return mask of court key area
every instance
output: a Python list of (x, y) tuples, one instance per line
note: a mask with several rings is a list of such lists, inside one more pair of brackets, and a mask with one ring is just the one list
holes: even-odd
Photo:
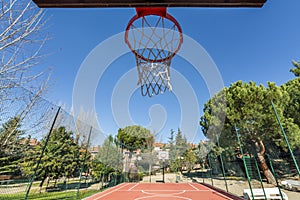
[(93, 195), (84, 199), (85, 200), (198, 200), (200, 199), (205, 200), (228, 200), (241, 199), (237, 197), (237, 198), (228, 197), (212, 189), (198, 183), (123, 183), (114, 187)]

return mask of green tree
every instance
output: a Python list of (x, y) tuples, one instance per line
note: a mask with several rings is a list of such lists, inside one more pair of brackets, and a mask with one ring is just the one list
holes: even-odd
[[(85, 150), (80, 148), (79, 144), (76, 144), (75, 140), (71, 131), (67, 131), (65, 127), (59, 127), (58, 129), (54, 129), (51, 134), (43, 155), (39, 169), (37, 171), (37, 179), (41, 179), (40, 188), (42, 187), (47, 177), (50, 178), (57, 179), (63, 177), (69, 178), (70, 177), (74, 177), (79, 171), (82, 163), (82, 159), (84, 156)], [(34, 169), (37, 161), (46, 143), (46, 135), (38, 144), (34, 150), (32, 150), (21, 166), (24, 173), (29, 176), (32, 175)]]
[[(148, 159), (148, 158), (153, 156), (151, 153), (154, 141), (154, 136), (149, 132), (151, 131), (141, 126), (133, 125), (135, 126), (128, 126), (124, 128), (118, 130), (117, 138), (119, 141), (122, 147), (122, 149), (127, 149), (129, 152), (129, 157), (125, 156), (124, 158), (125, 166), (125, 171), (128, 172), (128, 176), (129, 180), (136, 180), (138, 179), (134, 176), (137, 176), (137, 171), (136, 167), (131, 168), (130, 166), (129, 168), (131, 161), (132, 163), (132, 156), (134, 151), (139, 150), (142, 152), (140, 153), (146, 153), (143, 159)], [(149, 170), (151, 167), (151, 163), (149, 163)], [(147, 152), (151, 154), (147, 156)]]
[(299, 78), (300, 72), (300, 63), (298, 62), (293, 61), (293, 65), (297, 68), (294, 68), (290, 70), (296, 77), (296, 78), (289, 81), (281, 86), (282, 90), (286, 91), (289, 95), (288, 101), (288, 105), (285, 108), (284, 113), (285, 117), (293, 119), (295, 124), (297, 124), (300, 128), (300, 111), (299, 113), (300, 107), (300, 89), (299, 91), (300, 85), (300, 76)]
[(100, 179), (103, 171), (104, 171), (105, 167), (105, 166), (102, 162), (97, 159), (93, 159), (91, 165), (91, 174), (93, 177), (94, 178), (98, 180)]
[(0, 176), (1, 174), (10, 175), (20, 175), (19, 163), (22, 157), (23, 153), (24, 152), (28, 149), (29, 145), (28, 141), (30, 140), (30, 136), (28, 139), (23, 138), (24, 131), (20, 130), (20, 126), (21, 126), (19, 122), (20, 121), (19, 117), (15, 117), (5, 122), (7, 123), (2, 124), (2, 126), (0, 129), (0, 141), (1, 145), (0, 152)]
[(190, 148), (184, 152), (183, 157), (183, 161), (187, 171), (190, 172), (193, 168), (193, 167), (196, 162), (196, 156), (194, 150), (191, 148)]
[(198, 148), (199, 150), (199, 156), (197, 156), (198, 159), (202, 169), (205, 169), (206, 165), (206, 161), (207, 163), (206, 159), (209, 152), (208, 148), (207, 145), (208, 147), (208, 142), (206, 141), (200, 141)]
[[(273, 146), (268, 144), (274, 144), (278, 146), (284, 146), (282, 136), (271, 106), (271, 100), (276, 103), (277, 110), (287, 130), (288, 134), (299, 134), (299, 129), (293, 124), (291, 120), (287, 118), (283, 118), (283, 111), (286, 105), (288, 96), (287, 92), (282, 90), (273, 83), (268, 83), (268, 87), (264, 87), (263, 85), (257, 85), (253, 82), (245, 83), (238, 81), (216, 95), (205, 104), (204, 115), (201, 117), (200, 124), (204, 133), (209, 139), (221, 141), (221, 146), (237, 146), (232, 144), (232, 141), (236, 141), (235, 133), (232, 127), (236, 124), (239, 127), (242, 140), (244, 146), (255, 152), (262, 170), (268, 181), (269, 182), (275, 184), (275, 179), (268, 167), (265, 158), (266, 149), (265, 145), (266, 143), (270, 149)], [(223, 118), (225, 125), (220, 129), (220, 125), (225, 112), (227, 116)], [(226, 96), (226, 101), (222, 100)], [(221, 132), (222, 134), (218, 136)]]
[(23, 131), (19, 130), (20, 126), (21, 126), (19, 117), (15, 117), (11, 119), (10, 119), (5, 123), (3, 124), (1, 130), (0, 128), (0, 132), (1, 150), (7, 151), (5, 152), (10, 153), (12, 153), (16, 147), (17, 149), (18, 147), (22, 138), (22, 136), (24, 133)]
[[(175, 138), (173, 137), (175, 137), (174, 134), (175, 132), (172, 128), (170, 131), (170, 137), (167, 139), (169, 139), (168, 144), (169, 142), (169, 157), (168, 164), (170, 165), (177, 159), (176, 156), (177, 155), (176, 148)], [(171, 168), (171, 171), (174, 171), (177, 170), (172, 167)]]
[(154, 140), (154, 136), (149, 132), (151, 131), (143, 127), (134, 125), (135, 126), (128, 126), (122, 129), (119, 129), (118, 132), (117, 137), (118, 139), (122, 144), (127, 149), (132, 153), (134, 150), (141, 149), (149, 148), (153, 146)]
[(300, 75), (300, 62), (292, 61), (292, 65), (293, 64), (295, 68), (290, 69), (290, 73), (291, 72), (297, 77), (299, 77)]
[(118, 144), (116, 140), (114, 141), (113, 137), (110, 134), (104, 141), (102, 145), (99, 148), (99, 150), (95, 157), (96, 160), (98, 160), (106, 165), (108, 165), (113, 168), (117, 171), (122, 163), (122, 154), (119, 149)]
[(176, 150), (176, 157), (184, 155), (183, 154), (188, 148), (187, 140), (185, 136), (182, 133), (179, 127), (178, 129), (175, 140)]
[[(286, 124), (286, 121), (284, 121), (285, 132), (287, 132), (287, 136), (292, 148), (294, 152), (299, 151), (300, 151), (300, 135), (297, 130), (299, 129), (300, 125), (300, 89), (299, 91), (300, 85), (300, 62), (292, 61), (292, 65), (293, 64), (295, 68), (289, 70), (297, 77), (280, 86), (282, 90), (287, 92), (288, 94), (288, 98), (286, 98), (287, 104), (287, 105), (284, 110), (284, 115), (285, 119), (290, 119), (290, 123)], [(282, 141), (281, 141), (283, 148), (284, 151), (288, 151), (286, 144)]]
[[(178, 171), (179, 169), (182, 170), (182, 168), (184, 165), (184, 155), (186, 152), (188, 148), (188, 145), (186, 137), (183, 135), (179, 127), (178, 130), (174, 142), (173, 140), (174, 144), (173, 149), (171, 150), (169, 154), (171, 154), (171, 159), (173, 160), (170, 164), (171, 171)], [(173, 130), (172, 129), (171, 136), (172, 138), (174, 134)]]
[(287, 100), (288, 105), (286, 106), (284, 111), (284, 115), (289, 118), (292, 118), (297, 125), (300, 126), (300, 111), (299, 113), (300, 107), (300, 89), (299, 91), (300, 85), (300, 78), (296, 78), (296, 79), (291, 80), (281, 86), (283, 90), (287, 92), (289, 97)]

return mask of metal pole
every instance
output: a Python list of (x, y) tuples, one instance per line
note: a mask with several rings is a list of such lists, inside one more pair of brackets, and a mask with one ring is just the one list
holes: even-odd
[[(122, 158), (122, 162), (121, 177), (121, 181), (122, 183), (126, 181), (125, 179), (125, 175), (126, 164), (124, 161), (125, 158), (125, 161), (126, 162), (126, 157), (125, 157), (124, 152), (123, 145), (121, 141), (119, 141), (120, 143)], [(124, 168), (124, 172), (123, 174), (123, 170)], [(125, 165), (125, 166), (123, 165), (125, 164)]]
[(128, 182), (129, 181), (127, 175), (128, 177), (128, 174), (126, 170), (130, 170), (128, 169), (127, 168), (129, 157), (129, 155), (128, 155), (123, 157), (125, 157), (125, 163), (124, 172), (124, 176), (125, 182)]
[(164, 171), (165, 173), (164, 169), (165, 165), (165, 160), (163, 160), (163, 183), (165, 183), (165, 174)]
[(275, 178), (276, 184), (280, 194), (281, 198), (281, 200), (284, 200), (280, 187), (279, 183), (278, 182), (276, 174), (274, 170), (272, 162), (270, 157), (268, 153), (267, 155), (270, 165), (272, 172)]
[[(120, 160), (119, 155), (121, 155), (120, 151), (119, 153), (119, 147), (118, 149), (119, 146), (118, 141), (116, 145), (117, 147), (118, 159), (117, 157), (118, 161), (117, 166), (117, 171), (116, 169), (117, 172), (115, 180), (115, 185), (117, 185), (118, 172), (120, 171), (118, 171), (119, 169)], [(116, 139), (115, 140), (116, 142)]]
[(249, 186), (251, 192), (252, 198), (254, 200), (254, 195), (252, 189), (251, 182), (251, 178), (250, 178), (248, 170), (244, 156), (244, 155), (240, 139), (238, 131), (238, 128), (236, 126), (236, 124), (234, 125), (238, 141), (240, 149), (242, 156), (243, 163), (244, 165), (247, 178), (247, 179)]
[(78, 186), (76, 194), (76, 199), (78, 199), (79, 193), (79, 192), (81, 185), (82, 172), (84, 171), (84, 167), (86, 160), (88, 150), (90, 141), (90, 137), (92, 132), (93, 127), (91, 125), (88, 137), (88, 140), (86, 145), (86, 149), (84, 157), (84, 163), (83, 163), (81, 168), (80, 171), (80, 175), (79, 182), (77, 188)]
[(267, 199), (264, 187), (262, 180), (262, 179), (258, 165), (258, 164), (255, 157), (254, 156), (255, 165), (257, 170), (261, 185), (264, 195), (265, 199)]
[(297, 170), (298, 176), (300, 176), (300, 172), (299, 167), (295, 158), (293, 152), (291, 148), (287, 137), (285, 132), (283, 128), (279, 117), (277, 111), (273, 102), (274, 101), (271, 101), (273, 110), (274, 110), (276, 118), (280, 127), (282, 133), (284, 137), (284, 139), (287, 145), (292, 158)]
[(137, 157), (137, 184), (139, 181), (139, 170), (138, 161), (139, 157)]
[(38, 167), (39, 167), (41, 160), (43, 156), (51, 134), (57, 119), (59, 113), (61, 109), (61, 107), (58, 107), (58, 109), (55, 116), (49, 131), (43, 148), (38, 161), (32, 177), (30, 180), (28, 187), (27, 185), (26, 193), (24, 199), (27, 200), (28, 198), (29, 193), (32, 186), (32, 183), (36, 175)]
[(149, 180), (151, 184), (151, 179), (152, 167), (152, 163), (151, 163), (153, 159), (152, 156), (153, 156), (152, 153), (152, 147), (150, 147), (150, 151), (151, 159), (149, 161)]
[[(102, 179), (101, 190), (103, 188), (103, 184), (105, 175), (107, 168), (107, 164), (105, 164), (105, 169)], [(107, 163), (107, 159), (108, 155), (111, 142), (109, 139), (109, 143), (107, 151), (106, 157), (105, 161), (106, 159), (106, 163)]]
[[(222, 171), (225, 183), (226, 190), (228, 193), (228, 188), (225, 172), (225, 168), (223, 163), (222, 154), (221, 152), (219, 156), (220, 156), (221, 165), (222, 167)], [(217, 144), (219, 149), (220, 149), (219, 140), (219, 139), (218, 137)]]
[(214, 186), (212, 174), (212, 168), (210, 160), (210, 156), (208, 153), (207, 157), (208, 155), (208, 162), (210, 170), (210, 174), (212, 186)]

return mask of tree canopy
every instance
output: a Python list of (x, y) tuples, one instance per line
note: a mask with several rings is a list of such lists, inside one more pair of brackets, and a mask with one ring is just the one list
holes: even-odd
[(20, 128), (19, 117), (15, 117), (11, 119), (4, 123), (0, 129), (0, 142), (1, 146), (0, 151), (0, 175), (4, 174), (7, 175), (20, 175), (20, 170), (18, 166), (18, 164), (22, 158), (23, 154), (23, 152), (26, 152), (29, 146), (28, 142), (31, 138), (23, 138), (24, 131), (20, 130)]
[(122, 154), (119, 150), (118, 146), (119, 144), (114, 141), (112, 136), (110, 134), (110, 136), (106, 138), (101, 146), (99, 146), (99, 150), (95, 157), (95, 159), (96, 159), (102, 163), (103, 163), (112, 167), (119, 168), (119, 166), (122, 162)]
[(293, 119), (293, 122), (299, 126), (300, 128), (300, 89), (299, 91), (300, 85), (300, 76), (299, 78), (300, 72), (300, 63), (294, 61), (293, 64), (296, 68), (294, 68), (290, 70), (296, 77), (296, 78), (289, 81), (281, 86), (282, 90), (287, 92), (289, 97), (289, 98), (285, 99), (287, 100), (287, 106), (285, 107), (284, 114), (287, 117)]
[[(58, 129), (54, 129), (51, 134), (43, 155), (40, 166), (37, 172), (37, 178), (42, 180), (40, 186), (40, 188), (43, 184), (44, 180), (48, 177), (55, 179), (63, 177), (74, 177), (77, 172), (77, 176), (80, 169), (81, 163), (85, 150), (81, 149), (79, 145), (75, 142), (72, 131), (67, 131), (65, 127), (59, 127)], [(35, 166), (39, 156), (40, 156), (47, 140), (47, 135), (38, 144), (35, 148), (28, 152), (24, 162), (21, 165), (23, 173), (30, 176), (33, 172), (32, 170)]]
[(299, 77), (300, 75), (300, 62), (292, 61), (292, 65), (293, 64), (295, 68), (290, 69), (291, 72), (297, 77)]
[[(277, 122), (271, 104), (272, 100), (275, 104), (279, 115), (282, 120), (285, 129), (290, 139), (290, 144), (294, 147), (300, 144), (299, 130), (299, 126), (293, 123), (294, 120), (288, 116), (284, 116), (284, 110), (286, 110), (290, 97), (288, 91), (277, 86), (273, 83), (269, 82), (266, 87), (262, 85), (258, 85), (254, 82), (245, 83), (241, 81), (237, 81), (224, 89), (213, 97), (205, 104), (204, 115), (201, 117), (200, 124), (204, 133), (209, 139), (213, 139), (217, 136), (219, 141), (224, 144), (220, 146), (231, 146), (235, 148), (232, 141), (236, 141), (236, 135), (233, 129), (234, 125), (236, 124), (240, 130), (239, 132), (242, 137), (242, 142), (253, 151), (254, 148), (264, 172), (270, 183), (274, 181), (270, 171), (267, 166), (264, 159), (266, 143), (270, 149), (274, 145), (285, 150), (286, 145), (285, 144)], [(210, 127), (217, 127), (221, 124), (223, 119), (224, 126), (220, 129)], [(219, 102), (223, 102), (221, 106)], [(226, 101), (223, 100), (225, 96)], [(225, 118), (221, 118), (225, 115)], [(251, 144), (254, 146), (249, 146)]]
[(117, 137), (120, 142), (125, 146), (123, 147), (129, 150), (129, 151), (133, 151), (137, 149), (141, 149), (149, 147), (153, 147), (152, 146), (154, 142), (154, 136), (149, 132), (151, 131), (141, 126), (133, 125), (135, 126), (128, 126), (124, 128), (120, 128), (118, 131)]

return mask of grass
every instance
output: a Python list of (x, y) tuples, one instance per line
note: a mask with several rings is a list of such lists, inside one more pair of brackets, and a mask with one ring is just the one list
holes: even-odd
[[(71, 200), (76, 199), (76, 191), (65, 191), (61, 192), (57, 192), (39, 193), (30, 193), (28, 199), (33, 200), (58, 200), (56, 199), (65, 200)], [(19, 193), (15, 194), (0, 194), (0, 200), (20, 200), (24, 199), (24, 193)], [(81, 190), (79, 193), (78, 199), (82, 199), (98, 192), (100, 192), (97, 190)]]

